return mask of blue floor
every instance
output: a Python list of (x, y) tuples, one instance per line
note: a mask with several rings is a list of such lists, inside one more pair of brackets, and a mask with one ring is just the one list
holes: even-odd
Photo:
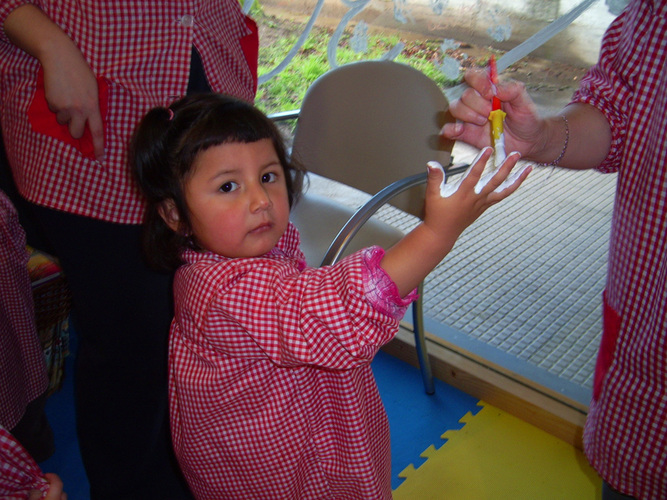
[(440, 437), (445, 431), (461, 429), (463, 425), (458, 421), (468, 412), (475, 414), (480, 410), (477, 399), (436, 379), (435, 395), (427, 395), (424, 391), (420, 371), (405, 362), (387, 354), (379, 352), (372, 365), (382, 399), (385, 405), (390, 424), (392, 456), (392, 489), (396, 489), (404, 480), (397, 475), (411, 463), (416, 469), (425, 461), (419, 455), (431, 445), (440, 448), (445, 441)]
[[(424, 460), (419, 455), (432, 444), (438, 449), (445, 442), (440, 437), (446, 430), (462, 428), (459, 419), (468, 412), (475, 413), (480, 409), (477, 405), (478, 400), (436, 379), (436, 393), (430, 396), (425, 394), (420, 373), (417, 369), (381, 351), (372, 364), (379, 388), (388, 413), (391, 430), (392, 454), (392, 488), (396, 489), (403, 480), (397, 475), (411, 463), (417, 469)], [(43, 472), (56, 472), (63, 480), (69, 500), (89, 500), (88, 483), (78, 450), (75, 427), (72, 374), (72, 355), (67, 361), (65, 382), (63, 388), (49, 399), (47, 406), (47, 414), (54, 430), (56, 442), (56, 454), (40, 464)]]

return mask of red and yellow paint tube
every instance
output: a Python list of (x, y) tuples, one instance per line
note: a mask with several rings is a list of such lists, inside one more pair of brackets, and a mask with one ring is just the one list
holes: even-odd
[(501, 108), (501, 102), (495, 94), (496, 90), (495, 87), (498, 81), (497, 68), (495, 58), (492, 54), (489, 65), (489, 73), (491, 81), (493, 85), (494, 93), (492, 105), (492, 110), (489, 115), (489, 119), (491, 123), (491, 132), (495, 153), (494, 164), (498, 168), (506, 158), (504, 133), (503, 126), (506, 113)]

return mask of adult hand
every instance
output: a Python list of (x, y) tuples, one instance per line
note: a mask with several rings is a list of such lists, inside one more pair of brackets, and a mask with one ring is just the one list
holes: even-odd
[(104, 155), (104, 128), (99, 103), (97, 80), (90, 67), (79, 50), (74, 44), (70, 43), (43, 60), (42, 64), (44, 72), (45, 96), (50, 109), (55, 113), (58, 123), (67, 125), (72, 138), (81, 139), (87, 125), (91, 133), (96, 158), (102, 159)]
[[(486, 70), (471, 70), (465, 73), (465, 81), (469, 86), (459, 99), (450, 104), (450, 112), (457, 119), (457, 123), (447, 123), (442, 130), (442, 135), (451, 140), (460, 140), (478, 148), (482, 148), (491, 145), (490, 123), (488, 119), (492, 106), (493, 88)], [(518, 151), (525, 159), (541, 147), (542, 135), (544, 131), (544, 122), (540, 118), (532, 100), (521, 82), (510, 81), (497, 84), (497, 96), (502, 102), (502, 108), (506, 115), (504, 127), (506, 151)]]
[(66, 124), (72, 137), (77, 139), (81, 138), (87, 125), (91, 133), (95, 156), (100, 160), (104, 155), (104, 132), (98, 97), (97, 81), (89, 65), (76, 45), (60, 27), (54, 23), (36, 5), (24, 4), (13, 10), (5, 20), (3, 28), (10, 41), (18, 47), (39, 60), (44, 70), (46, 100), (50, 108), (56, 115), (57, 121), (61, 124)]

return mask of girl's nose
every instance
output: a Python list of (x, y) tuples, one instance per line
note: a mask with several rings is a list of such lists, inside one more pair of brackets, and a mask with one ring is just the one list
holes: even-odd
[(266, 210), (271, 207), (272, 204), (269, 195), (263, 187), (258, 187), (252, 190), (251, 197), (251, 201), (250, 206), (251, 212), (256, 212)]

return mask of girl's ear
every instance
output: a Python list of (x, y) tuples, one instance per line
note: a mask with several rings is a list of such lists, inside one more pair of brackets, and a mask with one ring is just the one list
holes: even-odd
[(180, 219), (177, 207), (173, 199), (167, 199), (159, 204), (158, 211), (161, 217), (170, 229), (177, 233), (179, 232), (180, 224)]

